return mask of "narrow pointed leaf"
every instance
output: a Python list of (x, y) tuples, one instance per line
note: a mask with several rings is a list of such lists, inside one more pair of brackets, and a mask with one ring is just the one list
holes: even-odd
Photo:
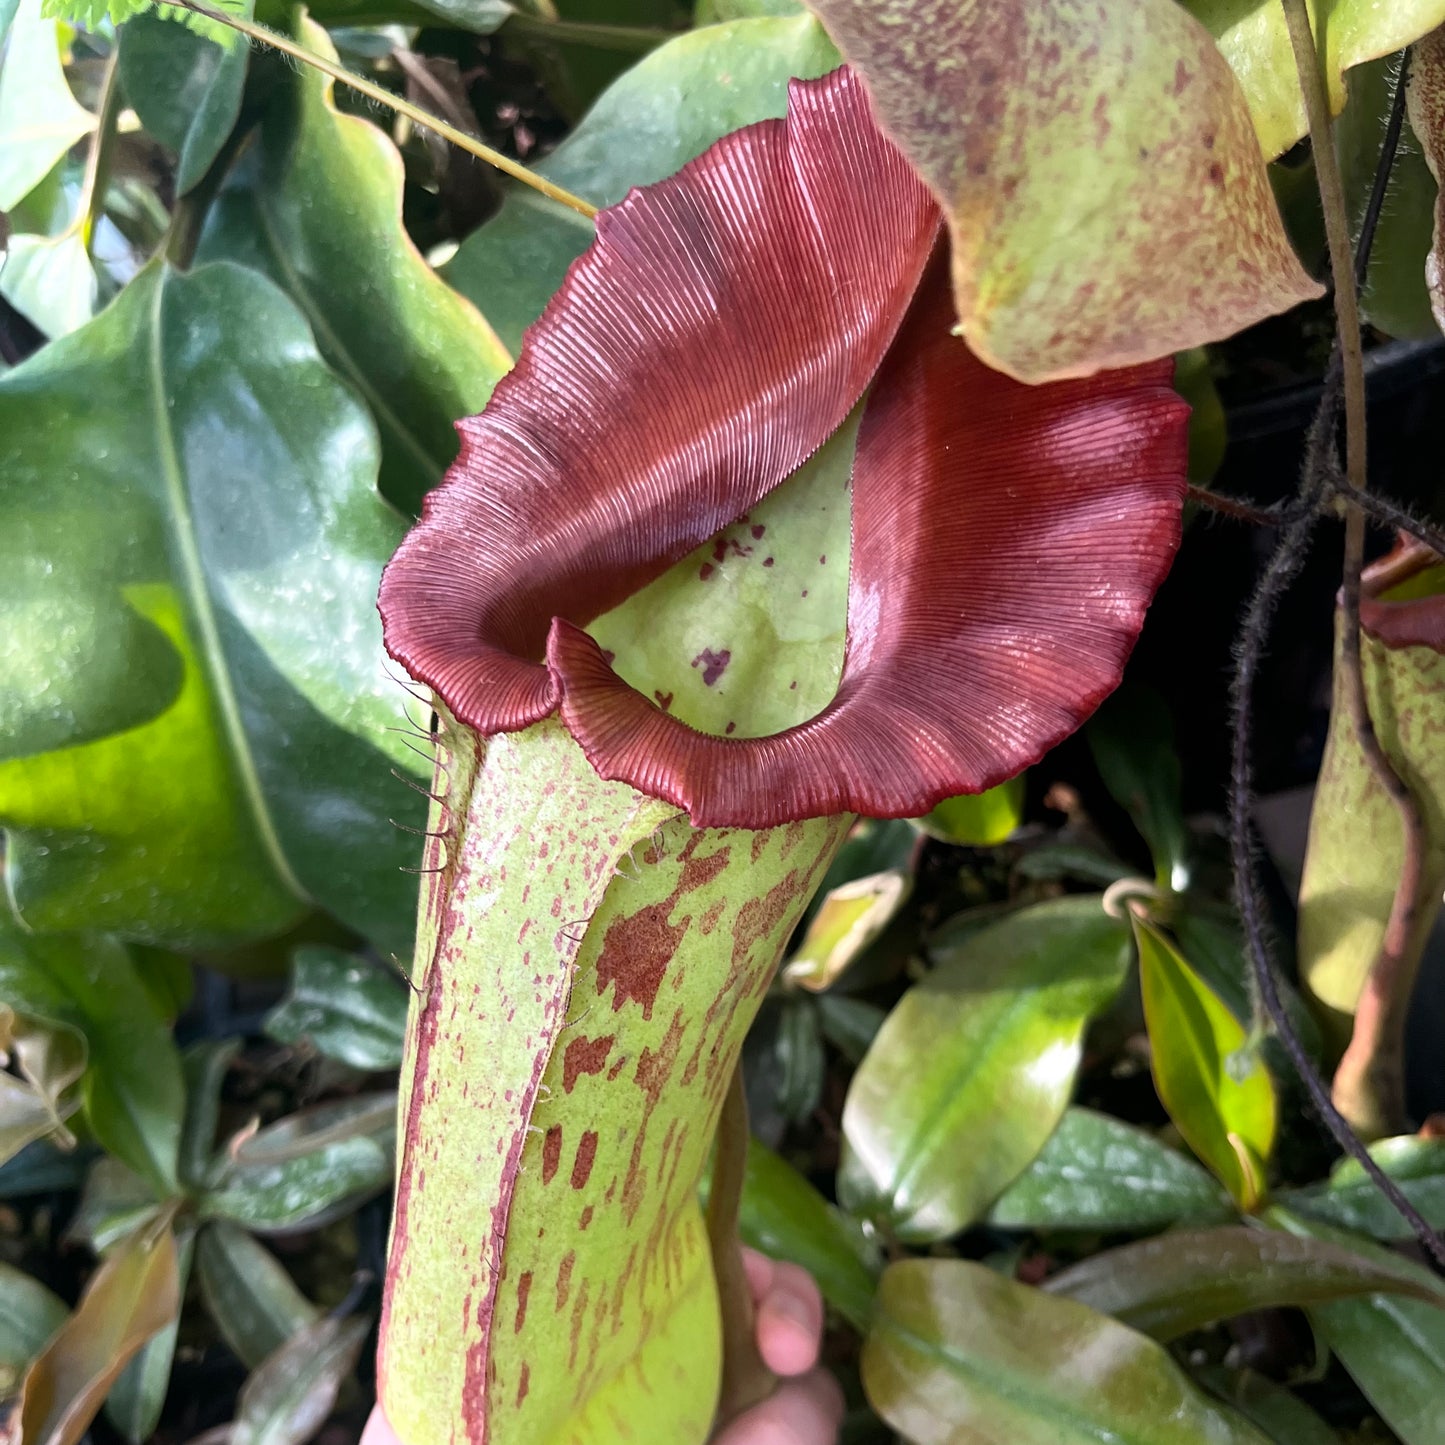
[(196, 1265), (201, 1296), (221, 1336), (244, 1364), (254, 1369), (302, 1329), (318, 1320), (319, 1310), (303, 1295), (275, 1256), (244, 1230), (221, 1221), (204, 1226), (198, 1236)]
[(11, 210), (32, 191), (80, 138), (94, 128), (94, 117), (75, 101), (63, 74), (60, 51), (60, 27), (55, 20), (41, 17), (41, 0), (21, 0), (10, 28), (0, 74), (0, 214)]
[(117, 1377), (150, 1337), (168, 1325), (180, 1308), (175, 1238), (167, 1228), (151, 1239), (143, 1232), (112, 1254), (92, 1276), (76, 1309), (28, 1369), (22, 1383), (18, 1410), (21, 1438), (30, 1445), (78, 1445)]
[(905, 903), (912, 890), (912, 875), (901, 869), (855, 879), (828, 892), (813, 915), (801, 943), (784, 968), (785, 981), (818, 993), (831, 986), (885, 929)]
[[(1265, 157), (1272, 158), (1285, 151), (1308, 131), (1304, 106), (1283, 8), (1277, 3), (1241, 3), (1237, 0), (1180, 0), (1210, 31), (1241, 82)], [(1350, 68), (1396, 52), (1445, 22), (1445, 0), (1391, 0), (1387, 5), (1371, 0), (1310, 0), (1309, 8), (1318, 44), (1323, 44), (1323, 58), (1333, 110), (1337, 113), (1344, 106)]]
[(1211, 1392), (1247, 1417), (1279, 1445), (1341, 1445), (1341, 1439), (1319, 1416), (1288, 1390), (1263, 1375), (1251, 1370), (1232, 1371), (1220, 1366), (1206, 1366), (1193, 1372)]
[(421, 763), (388, 728), (405, 722), (406, 694), (384, 674), (372, 600), (376, 578), (401, 524), (374, 492), (376, 444), (364, 412), (324, 365), (299, 314), (269, 282), (227, 265), (178, 274), (155, 262), (100, 317), (0, 379), (0, 430), (11, 443), (0, 476), (0, 595), (11, 623), (0, 641), (0, 705), (8, 720), (0, 750), (0, 820), (11, 829), (7, 877), (18, 910), (31, 926), (52, 931), (80, 923), (183, 947), (237, 941), (283, 929), (314, 899), (386, 948), (405, 951), (415, 884), (401, 873), (415, 846), (389, 819), (419, 825), (420, 800), (389, 773)]
[(1362, 1295), (1386, 1294), (1422, 1300), (1438, 1309), (1445, 1306), (1445, 1285), (1432, 1284), (1414, 1267), (1397, 1266), (1377, 1254), (1367, 1257), (1331, 1241), (1296, 1238), (1258, 1227), (1228, 1226), (1205, 1231), (1179, 1231), (1098, 1253), (1050, 1277), (1043, 1286), (1048, 1292), (1077, 1300), (1163, 1342), (1232, 1316), (1270, 1308), (1309, 1305)]
[(992, 1225), (1007, 1228), (1106, 1231), (1145, 1231), (1189, 1220), (1208, 1219), (1231, 1213), (1227, 1198), (1213, 1179), (1197, 1163), (1143, 1131), (1104, 1114), (1071, 1107), (1032, 1163), (994, 1203), (987, 1216)]
[[(371, 122), (336, 110), (331, 80), (306, 66), (287, 78), (287, 92), (269, 105), (260, 137), (209, 219), (197, 257), (238, 261), (272, 278), (308, 318), (325, 361), (362, 397), (376, 422), (382, 443), (381, 491), (394, 504), (413, 514), (456, 455), (455, 421), (480, 409), (511, 359), (481, 314), (435, 275), (411, 242), (401, 220), (402, 162), (390, 140)], [(334, 59), (330, 39), (318, 24), (302, 19), (295, 32), (302, 45)]]
[(1031, 1445), (1267, 1445), (1266, 1437), (1233, 1411), (1199, 1391), (1159, 1344), (1085, 1307), (1021, 1285), (985, 1267), (961, 1261), (913, 1260), (891, 1266), (881, 1280), (874, 1322), (862, 1354), (862, 1378), (871, 1405), (915, 1445), (955, 1445), (966, 1440)]
[(180, 1177), (191, 1187), (204, 1184), (216, 1144), (216, 1135), (220, 1113), (220, 1097), (226, 1074), (242, 1046), (241, 1039), (201, 1041), (186, 1050), (182, 1060), (185, 1077), (186, 1106), (179, 1152)]
[(85, 1243), (95, 1254), (103, 1254), (151, 1223), (158, 1217), (163, 1207), (151, 1185), (115, 1157), (102, 1156), (94, 1161), (85, 1180), (80, 1202), (67, 1227), (67, 1239)]
[(1173, 944), (1156, 928), (1136, 916), (1134, 926), (1153, 1075), (1160, 1098), (1183, 1137), (1246, 1210), (1258, 1202), (1266, 1186), (1264, 1173), (1274, 1142), (1278, 1107), (1273, 1082), (1238, 1021), (1205, 985)]
[[(820, 76), (838, 65), (838, 54), (811, 15), (751, 19), (689, 32), (658, 48), (627, 71), (600, 98), (572, 135), (536, 168), (550, 180), (597, 205), (615, 205), (634, 186), (658, 182), (739, 126), (784, 114), (789, 78)], [(513, 354), (519, 351), (524, 330), (536, 320), (561, 283), (569, 266), (592, 242), (592, 228), (575, 213), (521, 188), (510, 193), (498, 215), (467, 239), (442, 274), (488, 316)]]
[(142, 1445), (151, 1438), (159, 1422), (169, 1387), (181, 1319), (180, 1307), (189, 1281), (195, 1241), (194, 1231), (187, 1230), (176, 1238), (177, 1308), (173, 1318), (147, 1341), (131, 1359), (110, 1390), (105, 1407), (106, 1417), (132, 1445)]
[(343, 1320), (326, 1317), (304, 1327), (256, 1370), (242, 1389), (230, 1445), (307, 1445), (329, 1416), (343, 1381), (350, 1375), (372, 1323), (366, 1317)]
[[(842, 53), (866, 79), (883, 123), (941, 201), (951, 233), (954, 289), (962, 335), (987, 364), (1033, 382), (1134, 365), (1222, 337), (1320, 293), (1288, 248), (1243, 94), (1208, 33), (1172, 0), (1113, 0), (1106, 6), (1072, 0), (813, 0)], [(962, 59), (988, 55), (987, 65)]]
[(893, 1008), (852, 1082), (842, 1116), (846, 1153), (839, 1186), (850, 1209), (879, 1215), (905, 1240), (941, 1240), (972, 1222), (1029, 1165), (1060, 1121), (1071, 1096), (1086, 1024), (1116, 993), (1127, 968), (1127, 933), (1092, 897), (1078, 897), (1028, 907), (944, 952), (935, 952), (935, 969)]
[(408, 995), (401, 981), (360, 958), (331, 947), (309, 946), (298, 949), (293, 959), (293, 980), (287, 997), (267, 1017), (264, 1028), (269, 1036), (281, 1042), (295, 1044), (307, 1039), (321, 1054), (361, 1069), (375, 1070), (399, 1067), (402, 1058)]
[[(1280, 1206), (1314, 1220), (1383, 1240), (1405, 1240), (1413, 1237), (1412, 1229), (1355, 1160), (1346, 1158), (1338, 1161), (1327, 1182), (1278, 1194)], [(1434, 1228), (1445, 1228), (1445, 1140), (1410, 1135), (1380, 1140), (1369, 1148), (1372, 1156)]]

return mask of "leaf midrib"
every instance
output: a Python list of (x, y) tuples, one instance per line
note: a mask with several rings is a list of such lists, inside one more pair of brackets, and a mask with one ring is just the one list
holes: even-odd
[(152, 309), (148, 372), (160, 467), (173, 524), (172, 531), (178, 550), (183, 585), (199, 634), (201, 656), (243, 792), (265, 852), (283, 886), (302, 902), (313, 902), (287, 860), (264, 795), (228, 667), (195, 530), (195, 524), (167, 404), (163, 347), (163, 310), (169, 278), (163, 269), (158, 276)]

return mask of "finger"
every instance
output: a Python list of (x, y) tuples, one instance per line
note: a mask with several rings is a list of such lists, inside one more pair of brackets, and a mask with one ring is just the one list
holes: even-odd
[(769, 1257), (748, 1247), (743, 1247), (741, 1253), (745, 1272), (754, 1304), (758, 1304), (773, 1287), (775, 1264)]
[(397, 1438), (382, 1413), (379, 1404), (369, 1418), (360, 1441), (358, 1445), (399, 1445)]
[(828, 1371), (818, 1370), (799, 1379), (786, 1382), (768, 1399), (733, 1422), (713, 1441), (711, 1445), (835, 1445), (838, 1427), (844, 1415), (844, 1402), (841, 1389)]
[(800, 1375), (812, 1369), (818, 1359), (824, 1319), (821, 1296), (811, 1276), (795, 1265), (780, 1264), (775, 1268), (773, 1289), (758, 1303), (756, 1329), (759, 1351), (765, 1363), (774, 1373), (784, 1376)]

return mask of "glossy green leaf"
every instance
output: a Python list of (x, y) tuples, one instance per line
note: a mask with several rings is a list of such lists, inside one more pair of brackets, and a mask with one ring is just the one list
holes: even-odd
[(1139, 952), (1141, 986), (1150, 1044), (1151, 1064), (1158, 1093), (1180, 1133), (1244, 1208), (1253, 1208), (1267, 1187), (1264, 1172), (1275, 1138), (1277, 1106), (1273, 1082), (1236, 1018), (1197, 975), (1170, 941), (1150, 924), (1136, 916), (1133, 924)]
[(1266, 1438), (1240, 1416), (1199, 1391), (1160, 1345), (1086, 1307), (1022, 1285), (980, 1265), (963, 1261), (911, 1260), (892, 1265), (883, 1276), (861, 1364), (864, 1387), (873, 1407), (914, 1445), (962, 1445), (963, 1441), (1005, 1445), (1257, 1445), (1267, 1445)]
[(1022, 878), (1045, 880), (1073, 879), (1103, 887), (1130, 875), (1131, 870), (1122, 862), (1093, 847), (1076, 843), (1061, 842), (1044, 844), (1027, 852), (1015, 866), (1015, 872)]
[(1146, 1132), (1107, 1115), (1080, 1108), (1070, 1108), (1033, 1162), (995, 1202), (987, 1217), (991, 1224), (1004, 1228), (1145, 1231), (1189, 1220), (1209, 1219), (1232, 1213), (1226, 1196), (1211, 1176), (1193, 1161)]
[[(1283, 10), (1277, 0), (1180, 0), (1212, 33), (1242, 85), (1265, 156), (1272, 158), (1286, 150), (1307, 131), (1304, 106)], [(1398, 51), (1445, 21), (1445, 0), (1310, 0), (1316, 35), (1323, 35), (1324, 61), (1334, 110), (1343, 107), (1347, 83), (1344, 72), (1360, 64)]]
[(0, 270), (0, 294), (46, 336), (53, 337), (68, 334), (85, 324), (95, 313), (99, 283), (83, 238), (78, 229), (53, 237), (22, 233), (11, 236)]
[(0, 819), (11, 828), (7, 875), (16, 906), (32, 928), (58, 930), (81, 923), (175, 946), (217, 945), (275, 932), (315, 900), (385, 948), (406, 955), (416, 883), (398, 870), (415, 858), (415, 841), (389, 821), (420, 824), (420, 799), (389, 772), (420, 762), (388, 728), (404, 721), (405, 692), (385, 673), (374, 599), (379, 572), (402, 527), (374, 490), (376, 440), (364, 412), (324, 365), (299, 314), (272, 284), (232, 266), (211, 266), (182, 276), (152, 263), (98, 319), (0, 378), (0, 601), (9, 620), (0, 647)]
[(64, 1303), (40, 1282), (11, 1264), (0, 1261), (0, 1394), (9, 1394), (21, 1369), (33, 1359), (65, 1321), (69, 1313)]
[(151, 1185), (115, 1157), (103, 1156), (95, 1160), (86, 1178), (79, 1204), (67, 1227), (67, 1238), (86, 1244), (96, 1254), (104, 1253), (157, 1218), (163, 1207)]
[[(1279, 1203), (1296, 1214), (1383, 1240), (1406, 1240), (1414, 1237), (1410, 1227), (1355, 1160), (1344, 1158), (1337, 1163), (1326, 1182), (1278, 1194)], [(1445, 1139), (1427, 1139), (1412, 1135), (1380, 1140), (1370, 1147), (1371, 1156), (1398, 1185), (1417, 1210), (1437, 1229), (1445, 1228)]]
[(201, 1041), (186, 1050), (182, 1060), (185, 1079), (186, 1105), (179, 1151), (179, 1166), (181, 1179), (191, 1187), (204, 1184), (215, 1147), (220, 1110), (220, 1096), (225, 1076), (243, 1043), (239, 1039)]
[[(453, 422), (480, 410), (511, 360), (480, 313), (437, 278), (416, 249), (401, 223), (402, 163), (390, 141), (373, 123), (337, 111), (329, 79), (304, 68), (268, 107), (260, 138), (211, 212), (197, 258), (235, 260), (267, 275), (286, 291), (311, 325), (323, 357), (363, 399), (375, 419), (382, 442), (380, 490), (408, 513), (419, 511), (422, 495), (436, 485), (458, 452)], [(304, 45), (331, 58), (335, 55), (324, 29), (303, 19), (296, 34)]]
[(1182, 1230), (1097, 1253), (1047, 1279), (1045, 1290), (1071, 1298), (1165, 1342), (1217, 1321), (1260, 1309), (1307, 1305), (1358, 1296), (1384, 1293), (1424, 1300), (1438, 1308), (1445, 1306), (1445, 1285), (1431, 1282), (1416, 1268), (1373, 1254), (1369, 1258), (1332, 1241), (1292, 1237), (1273, 1230), (1237, 1225), (1205, 1230)]
[(0, 911), (0, 1000), (21, 1015), (70, 1029), (86, 1042), (88, 1061), (82, 1084), (86, 1117), (98, 1141), (165, 1194), (177, 1188), (176, 1164), (183, 1096), (179, 1061), (168, 1030), (155, 1016), (147, 994), (125, 950), (110, 938), (93, 935), (27, 935)]
[[(1445, 1393), (1445, 1309), (1395, 1295), (1378, 1295), (1370, 1298), (1318, 1305), (1308, 1311), (1316, 1332), (1347, 1370), (1383, 1420), (1406, 1445), (1438, 1445), (1440, 1430), (1440, 1402)], [(1413, 1270), (1427, 1287), (1437, 1283), (1428, 1271), (1366, 1241), (1280, 1211), (1271, 1216), (1291, 1232), (1337, 1241), (1365, 1256), (1391, 1262), (1396, 1268)]]
[(1181, 767), (1175, 750), (1173, 723), (1163, 699), (1150, 688), (1126, 685), (1113, 694), (1088, 723), (1085, 732), (1096, 765), (1112, 797), (1125, 808), (1148, 845), (1154, 861), (1156, 881), (1160, 888), (1181, 891), (1188, 885), (1190, 845), (1182, 807)]
[(922, 831), (935, 839), (956, 845), (984, 847), (1002, 843), (1016, 830), (1022, 821), (1026, 787), (1025, 776), (1021, 774), (980, 794), (962, 795), (943, 800), (917, 822)]
[(1251, 1370), (1228, 1370), (1221, 1366), (1206, 1365), (1192, 1372), (1210, 1391), (1259, 1426), (1278, 1445), (1341, 1445), (1340, 1438), (1318, 1415), (1289, 1391), (1268, 1378)]
[(258, 1367), (241, 1390), (230, 1445), (307, 1445), (329, 1416), (341, 1385), (353, 1370), (372, 1323), (367, 1318), (338, 1319), (328, 1316), (305, 1326)]
[(117, 1377), (148, 1340), (172, 1320), (180, 1308), (175, 1240), (168, 1228), (152, 1238), (139, 1234), (109, 1257), (92, 1276), (77, 1307), (29, 1367), (23, 1380), (17, 1409), (21, 1438), (29, 1445), (78, 1445)]
[(176, 1238), (177, 1310), (171, 1321), (150, 1338), (119, 1375), (106, 1400), (105, 1413), (108, 1420), (133, 1445), (142, 1445), (151, 1438), (157, 1427), (169, 1387), (181, 1319), (180, 1304), (184, 1299), (194, 1254), (195, 1234), (188, 1230)]
[[(176, 193), (185, 194), (201, 179), (225, 143), (239, 115), (250, 53), (247, 44), (223, 44), (180, 26), (157, 12), (139, 14), (126, 22), (120, 32), (120, 76), (126, 98), (149, 133), (177, 153)], [(251, 5), (245, 4), (242, 12), (249, 16)]]
[(971, 1223), (1028, 1166), (1053, 1131), (1070, 1100), (1087, 1020), (1110, 1002), (1124, 978), (1128, 961), (1127, 930), (1104, 912), (1096, 896), (1059, 899), (1020, 910), (952, 948), (933, 951), (935, 969), (896, 1004), (852, 1081), (843, 1114), (845, 1155), (839, 1188), (848, 1207), (882, 1217), (905, 1240), (942, 1239)]
[(868, 1001), (831, 993), (820, 996), (818, 1003), (820, 1026), (824, 1037), (836, 1047), (855, 1068), (863, 1059), (886, 1018), (886, 1010)]
[(743, 1242), (769, 1256), (801, 1265), (814, 1277), (827, 1302), (860, 1329), (866, 1324), (880, 1263), (878, 1247), (868, 1239), (859, 1223), (830, 1203), (795, 1168), (755, 1139), (750, 1139), (738, 1226)]
[(800, 945), (784, 967), (783, 976), (786, 982), (818, 993), (834, 985), (847, 969), (879, 936), (905, 904), (912, 890), (912, 873), (898, 869), (849, 881), (829, 891), (817, 906)]
[(231, 1220), (259, 1233), (285, 1233), (305, 1227), (314, 1228), (348, 1212), (392, 1183), (395, 1148), (395, 1096), (377, 1094), (315, 1107), (290, 1116), (240, 1141), (216, 1161), (210, 1187), (199, 1203), (202, 1217)]
[(1188, 475), (1191, 482), (1203, 486), (1212, 480), (1223, 461), (1228, 445), (1228, 426), (1226, 413), (1215, 382), (1207, 349), (1199, 346), (1177, 355), (1173, 386), (1190, 405)]
[(94, 129), (95, 119), (74, 100), (62, 70), (60, 25), (55, 20), (41, 17), (41, 0), (21, 0), (10, 28), (0, 72), (0, 214), (11, 210), (40, 183), (77, 141)]
[(197, 1242), (197, 1275), (202, 1298), (223, 1339), (248, 1368), (255, 1368), (304, 1327), (319, 1319), (319, 1311), (298, 1289), (291, 1277), (274, 1256), (243, 1229), (220, 1221), (203, 1226)]
[(361, 1069), (376, 1070), (400, 1067), (409, 994), (401, 980), (356, 956), (327, 946), (304, 946), (294, 953), (292, 985), (285, 999), (266, 1018), (264, 1029), (273, 1040), (294, 1045), (306, 1039), (323, 1055)]
[[(550, 180), (600, 206), (620, 201), (631, 187), (649, 184), (671, 174), (724, 135), (750, 122), (784, 114), (788, 78), (820, 76), (838, 65), (837, 53), (810, 15), (743, 19), (690, 32), (653, 51), (621, 77), (599, 100), (573, 134), (536, 168)], [(591, 243), (592, 227), (575, 213), (524, 189), (511, 192), (498, 215), (467, 239), (442, 274), (489, 317), (504, 342), (515, 354), (523, 332), (541, 313), (572, 261)]]

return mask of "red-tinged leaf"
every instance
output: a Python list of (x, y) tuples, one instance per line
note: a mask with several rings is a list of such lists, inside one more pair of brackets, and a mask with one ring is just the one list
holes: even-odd
[(158, 1232), (142, 1231), (111, 1255), (93, 1275), (77, 1308), (29, 1368), (22, 1383), (18, 1412), (21, 1439), (28, 1445), (77, 1445), (119, 1374), (150, 1337), (169, 1324), (180, 1307), (175, 1239), (168, 1228)]
[(328, 1316), (305, 1325), (259, 1366), (243, 1387), (230, 1437), (231, 1445), (306, 1445), (329, 1417), (341, 1385), (351, 1373), (371, 1325), (365, 1317), (341, 1320)]
[(1137, 364), (1224, 336), (1320, 293), (1291, 252), (1277, 213), (1247, 105), (1233, 73), (1203, 26), (1168, 0), (812, 0), (834, 40), (867, 81), (883, 125), (905, 151), (944, 205), (953, 241), (953, 278), (964, 337), (988, 364), (1035, 382)]
[[(695, 825), (760, 828), (847, 811), (903, 818), (1009, 778), (1078, 726), (1116, 683), (1148, 603), (1176, 548), (1185, 470), (1185, 408), (1167, 387), (1168, 362), (1039, 390), (992, 372), (958, 343), (936, 209), (874, 122), (861, 86), (847, 71), (792, 87), (788, 119), (738, 131), (668, 181), (638, 192), (599, 219), (599, 242), (579, 261), (482, 417), (464, 425), (464, 454), (387, 571), (380, 597), (390, 650), (483, 734), (517, 729), (557, 708), (599, 773), (686, 809)], [(669, 565), (743, 516), (837, 430), (868, 384), (853, 469), (846, 647), (837, 693), (817, 715), (763, 735), (710, 736), (669, 712), (671, 692), (644, 697), (613, 670), (611, 651), (579, 629), (656, 583)], [(712, 677), (733, 664), (726, 650), (693, 658)], [(694, 590), (716, 570), (704, 562)]]

